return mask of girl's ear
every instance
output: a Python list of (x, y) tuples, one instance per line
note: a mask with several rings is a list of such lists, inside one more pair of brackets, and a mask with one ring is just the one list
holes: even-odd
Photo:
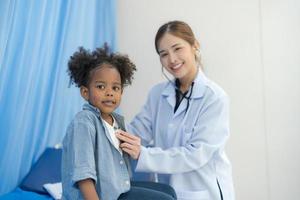
[(81, 86), (80, 89), (81, 96), (87, 101), (89, 100), (89, 92), (87, 87), (83, 86)]

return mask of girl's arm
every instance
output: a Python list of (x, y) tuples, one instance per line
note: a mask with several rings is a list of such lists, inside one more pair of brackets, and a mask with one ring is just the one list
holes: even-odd
[(87, 179), (79, 181), (77, 183), (80, 190), (84, 199), (85, 200), (100, 200), (96, 191), (94, 181), (91, 179)]

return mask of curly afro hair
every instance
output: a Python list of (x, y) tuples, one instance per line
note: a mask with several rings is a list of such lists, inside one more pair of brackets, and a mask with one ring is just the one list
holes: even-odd
[(108, 64), (117, 69), (120, 74), (122, 87), (129, 85), (132, 83), (134, 71), (136, 71), (136, 67), (134, 63), (131, 62), (127, 55), (123, 55), (118, 53), (112, 53), (109, 48), (106, 42), (102, 48), (97, 48), (92, 52), (82, 47), (79, 47), (79, 50), (74, 53), (70, 58), (68, 65), (68, 69), (67, 71), (70, 77), (71, 83), (75, 83), (77, 87), (83, 86), (87, 87), (89, 83), (92, 71), (97, 68), (104, 64)]

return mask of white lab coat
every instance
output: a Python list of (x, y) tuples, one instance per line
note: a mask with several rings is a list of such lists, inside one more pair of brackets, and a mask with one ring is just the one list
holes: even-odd
[[(158, 180), (171, 185), (175, 190), (179, 200), (217, 200), (221, 199), (221, 192), (224, 200), (234, 200), (234, 193), (231, 170), (231, 165), (225, 154), (224, 149), (225, 144), (229, 136), (229, 119), (228, 98), (225, 92), (221, 88), (211, 81), (200, 71), (195, 79), (189, 107), (186, 113), (187, 99), (183, 100), (174, 114), (175, 98), (175, 94), (174, 83), (168, 82), (154, 86), (150, 92), (146, 103), (140, 112), (128, 126), (128, 131), (142, 138), (142, 145), (140, 156), (137, 164), (136, 171), (151, 172), (158, 173)], [(154, 147), (144, 147), (152, 141), (154, 142)], [(220, 186), (219, 190), (218, 182)]]

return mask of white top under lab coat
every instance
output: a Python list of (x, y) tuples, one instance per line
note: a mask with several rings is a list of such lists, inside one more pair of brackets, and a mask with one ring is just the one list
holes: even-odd
[[(150, 92), (146, 103), (140, 112), (128, 126), (128, 131), (142, 138), (142, 143), (141, 151), (135, 171), (150, 172), (158, 173), (158, 181), (172, 185), (177, 194), (178, 200), (220, 200), (222, 195), (224, 200), (234, 200), (234, 193), (231, 170), (231, 165), (224, 151), (224, 147), (229, 135), (229, 113), (228, 98), (225, 92), (221, 88), (211, 81), (200, 70), (195, 80), (188, 110), (186, 112), (187, 99), (183, 100), (174, 114), (175, 98), (174, 82), (166, 82), (154, 86)], [(155, 147), (146, 147), (152, 141)]]

